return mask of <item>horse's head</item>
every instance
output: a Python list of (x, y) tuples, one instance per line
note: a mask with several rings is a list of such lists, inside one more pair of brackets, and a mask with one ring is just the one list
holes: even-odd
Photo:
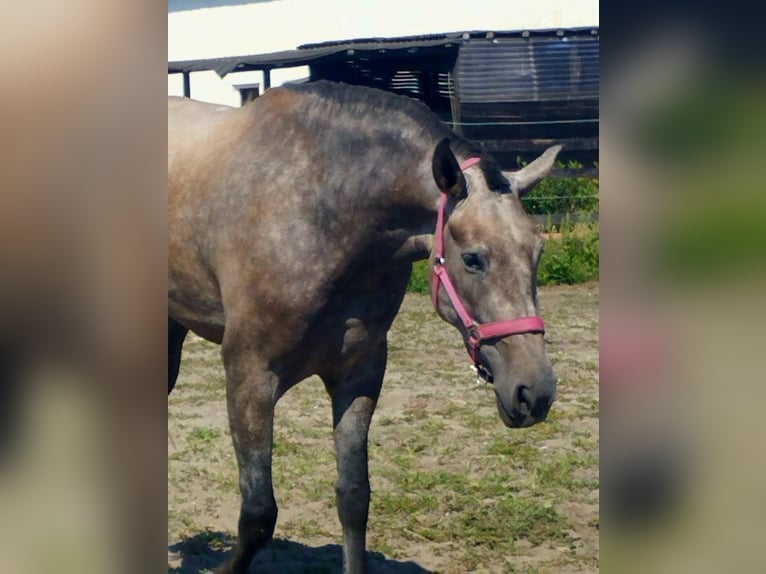
[[(478, 367), (493, 381), (500, 417), (508, 427), (529, 426), (545, 419), (555, 396), (556, 378), (545, 350), (537, 297), (536, 273), (544, 242), (533, 222), (521, 205), (521, 198), (549, 173), (561, 146), (548, 149), (541, 157), (506, 179), (492, 160), (459, 163), (450, 149), (448, 140), (443, 140), (436, 148), (433, 159), (433, 175), (445, 198), (443, 240), (438, 238), (438, 227), (431, 260), (443, 279), (432, 282), (434, 304), (442, 318), (459, 329)], [(488, 328), (477, 335), (479, 329), (470, 327), (471, 322)], [(530, 320), (512, 321), (524, 317), (535, 318)], [(456, 293), (451, 297), (448, 292), (450, 288)]]

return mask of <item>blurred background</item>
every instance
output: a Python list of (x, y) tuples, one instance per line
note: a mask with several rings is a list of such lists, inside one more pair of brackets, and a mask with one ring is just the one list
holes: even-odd
[(161, 383), (165, 375), (165, 156), (166, 140), (164, 95), (166, 20), (164, 7), (84, 0), (66, 3), (9, 1), (0, 6), (0, 71), (3, 77), (0, 99), (0, 413), (0, 572), (161, 572), (164, 564), (166, 398)]
[[(66, 3), (9, 1), (0, 8), (0, 67), (5, 79), (0, 94), (0, 374), (0, 572), (147, 572), (164, 569), (166, 504), (165, 321), (161, 318), (165, 307), (165, 111), (168, 17), (163, 7), (83, 0)], [(764, 207), (766, 116), (762, 8), (748, 3), (643, 4), (602, 7), (599, 190), (601, 302), (602, 568), (604, 572), (766, 572), (766, 554), (762, 543), (764, 459), (764, 293), (766, 273)]]
[(766, 105), (760, 8), (744, 3), (717, 5), (644, 3), (603, 9), (600, 157), (602, 187), (601, 312), (601, 564), (604, 572), (758, 572), (766, 570), (766, 555), (759, 538), (763, 519), (759, 491), (765, 480), (762, 410), (766, 393), (760, 355), (763, 349), (765, 204), (763, 155), (766, 150)]

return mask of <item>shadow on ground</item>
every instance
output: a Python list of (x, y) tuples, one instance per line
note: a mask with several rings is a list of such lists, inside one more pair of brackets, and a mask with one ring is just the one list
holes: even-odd
[[(342, 572), (342, 546), (335, 544), (313, 547), (287, 540), (275, 539), (261, 549), (252, 564), (250, 572), (277, 572), (281, 574), (334, 574)], [(235, 542), (232, 536), (225, 533), (207, 531), (169, 546), (169, 559), (168, 574), (195, 574), (215, 567), (222, 563), (229, 553)], [(432, 574), (412, 561), (404, 562), (389, 559), (379, 552), (367, 552), (369, 570), (377, 574)]]

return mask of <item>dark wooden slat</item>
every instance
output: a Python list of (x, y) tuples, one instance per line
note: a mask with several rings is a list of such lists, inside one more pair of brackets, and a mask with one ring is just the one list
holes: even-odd
[[(552, 178), (591, 178), (598, 179), (599, 175), (599, 170), (595, 167), (589, 168), (553, 168), (547, 177)], [(514, 171), (503, 171), (503, 174), (507, 177), (511, 177)]]
[(599, 222), (599, 214), (597, 212), (583, 214), (573, 213), (569, 214), (565, 213), (545, 214), (531, 214), (532, 219), (539, 225), (546, 225), (548, 224), (559, 225), (568, 219), (572, 223), (595, 223)]
[(598, 179), (599, 175), (599, 169), (595, 167), (589, 168), (558, 168), (552, 169), (548, 176), (552, 178), (568, 178), (572, 177), (583, 178), (591, 178)]
[(590, 137), (588, 138), (537, 139), (525, 140), (474, 140), (475, 143), (488, 152), (524, 152), (543, 151), (549, 147), (560, 144), (568, 151), (599, 150), (599, 137)]
[(506, 121), (521, 120), (530, 121), (539, 120), (584, 118), (597, 120), (599, 116), (599, 100), (594, 98), (578, 98), (570, 94), (569, 96), (556, 100), (507, 102), (490, 102), (477, 104), (461, 102), (461, 111), (465, 121)]

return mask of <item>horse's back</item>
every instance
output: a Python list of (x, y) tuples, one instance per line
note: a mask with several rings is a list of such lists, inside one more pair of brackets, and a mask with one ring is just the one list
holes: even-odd
[(211, 126), (216, 124), (223, 117), (235, 112), (237, 108), (217, 104), (213, 104), (176, 96), (168, 96), (168, 126), (169, 132), (182, 131), (185, 129), (197, 129), (206, 125)]
[(190, 99), (170, 96), (168, 100), (168, 150), (169, 170), (173, 171), (173, 163), (176, 158), (182, 157), (208, 142), (215, 141), (219, 133), (223, 136), (223, 131), (229, 117), (235, 113), (237, 109), (224, 106), (211, 104)]

